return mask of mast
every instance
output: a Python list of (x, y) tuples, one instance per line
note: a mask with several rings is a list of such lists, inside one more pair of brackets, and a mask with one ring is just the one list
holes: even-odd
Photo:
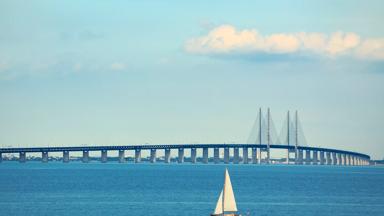
[(299, 155), (298, 148), (298, 112), (296, 109), (295, 114), (295, 155), (296, 163), (298, 163), (298, 153)]
[(267, 113), (267, 140), (268, 148), (269, 150), (270, 140), (270, 108), (268, 108)]
[(296, 109), (295, 118), (295, 127), (296, 125), (295, 130), (295, 147), (297, 150), (298, 144), (298, 112)]
[(286, 161), (288, 165), (289, 164), (290, 150), (289, 148), (290, 144), (290, 113), (288, 109), (287, 116), (287, 142), (288, 148), (287, 153), (287, 157)]
[(287, 144), (289, 147), (290, 143), (290, 113), (288, 110), (287, 117)]
[(261, 163), (261, 152), (262, 136), (262, 115), (261, 106), (259, 109), (259, 143), (260, 147), (258, 151), (258, 163)]
[(261, 146), (262, 142), (262, 112), (260, 107), (259, 109), (259, 143)]
[(270, 108), (268, 108), (267, 113), (267, 162), (269, 165), (270, 161)]

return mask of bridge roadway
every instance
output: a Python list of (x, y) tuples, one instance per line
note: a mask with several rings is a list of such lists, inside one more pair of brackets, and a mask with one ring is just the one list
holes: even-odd
[[(326, 148), (303, 146), (286, 145), (248, 144), (159, 144), (147, 145), (126, 145), (104, 146), (86, 146), (64, 147), (46, 147), (14, 148), (0, 148), (0, 162), (2, 162), (2, 153), (18, 153), (20, 162), (26, 162), (26, 153), (42, 153), (42, 162), (48, 162), (48, 152), (63, 152), (63, 162), (69, 162), (69, 152), (83, 152), (83, 162), (89, 162), (89, 151), (101, 151), (101, 162), (107, 162), (107, 151), (119, 151), (119, 162), (125, 162), (125, 150), (135, 150), (135, 162), (141, 162), (141, 150), (150, 150), (150, 160), (152, 163), (156, 162), (156, 151), (161, 150), (165, 151), (164, 159), (166, 163), (170, 163), (170, 149), (178, 149), (178, 163), (184, 162), (184, 149), (191, 149), (191, 162), (195, 164), (197, 154), (195, 149), (203, 149), (203, 163), (208, 163), (208, 149), (214, 149), (214, 162), (217, 163), (220, 161), (219, 149), (224, 149), (224, 163), (230, 163), (230, 157), (229, 149), (233, 149), (233, 163), (237, 163), (241, 162), (246, 163), (270, 163), (270, 149), (283, 149), (287, 150), (286, 163), (302, 164), (352, 165), (369, 165), (370, 156), (365, 154), (349, 151)], [(239, 154), (239, 149), (243, 149), (243, 158)], [(249, 158), (248, 150), (251, 149), (251, 158)], [(292, 159), (290, 154), (294, 154)]]

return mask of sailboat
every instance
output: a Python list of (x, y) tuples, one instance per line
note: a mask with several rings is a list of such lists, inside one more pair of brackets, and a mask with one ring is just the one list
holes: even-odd
[(211, 216), (240, 216), (237, 212), (237, 208), (235, 199), (229, 174), (227, 168), (225, 171), (224, 181), (224, 185), (223, 188), (221, 192), (215, 208), (214, 213), (211, 214)]

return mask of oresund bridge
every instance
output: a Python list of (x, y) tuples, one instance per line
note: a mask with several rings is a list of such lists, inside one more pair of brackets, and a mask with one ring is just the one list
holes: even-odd
[[(279, 137), (276, 132), (271, 116), (269, 107), (265, 116), (260, 109), (256, 120), (249, 136), (247, 143), (239, 144), (171, 144), (119, 145), (97, 146), (78, 146), (56, 147), (16, 147), (0, 148), (0, 163), (3, 159), (3, 154), (18, 154), (18, 158), (19, 162), (23, 163), (27, 161), (27, 153), (41, 153), (41, 161), (46, 163), (49, 159), (48, 153), (61, 152), (62, 156), (61, 160), (65, 163), (70, 162), (70, 152), (82, 152), (82, 160), (85, 164), (90, 161), (90, 157), (89, 152), (100, 152), (100, 161), (104, 163), (108, 161), (108, 152), (114, 151), (118, 152), (118, 163), (126, 163), (126, 151), (134, 151), (134, 162), (139, 164), (142, 160), (142, 151), (148, 151), (150, 164), (160, 160), (157, 156), (157, 152), (163, 151), (165, 156), (161, 159), (166, 163), (171, 163), (171, 152), (176, 150), (177, 154), (176, 159), (177, 163), (184, 163), (187, 157), (191, 163), (207, 163), (211, 162), (216, 163), (225, 162), (223, 163), (268, 164), (272, 163), (272, 149), (279, 149), (286, 152), (285, 156), (279, 160), (287, 164), (308, 165), (334, 165), (357, 166), (369, 165), (370, 161), (370, 156), (362, 153), (350, 151), (329, 148), (313, 147), (307, 145), (299, 121), (297, 111), (295, 113), (294, 119), (290, 119), (290, 112), (287, 113), (287, 118), (283, 126)], [(213, 157), (208, 153), (213, 151)], [(191, 154), (185, 155), (186, 150)]]

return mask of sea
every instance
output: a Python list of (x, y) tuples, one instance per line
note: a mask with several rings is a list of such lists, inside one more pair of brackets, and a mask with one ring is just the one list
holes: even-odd
[(4, 162), (0, 164), (0, 215), (22, 216), (29, 215), (82, 216), (86, 215), (101, 216), (158, 215), (209, 216), (213, 211), (223, 185), (225, 168), (228, 168), (239, 211), (244, 216), (248, 215), (257, 216), (355, 216), (359, 215), (384, 216), (384, 167), (358, 167), (324, 166), (266, 165), (239, 164), (235, 165), (213, 164), (166, 164), (158, 163), (154, 164), (146, 163), (137, 164), (129, 163), (121, 164), (112, 162), (104, 164), (95, 162), (88, 163), (72, 162), (68, 164), (57, 162), (44, 163), (28, 161), (24, 164), (13, 162)]

